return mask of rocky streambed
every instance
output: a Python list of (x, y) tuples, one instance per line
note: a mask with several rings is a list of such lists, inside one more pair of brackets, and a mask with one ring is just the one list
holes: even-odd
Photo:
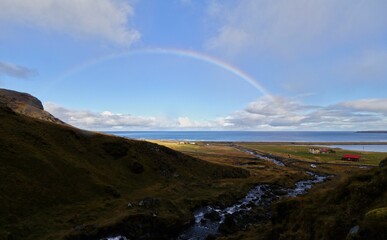
[[(225, 208), (210, 205), (202, 207), (194, 211), (194, 220), (191, 225), (178, 235), (177, 240), (203, 240), (209, 237), (232, 233), (244, 228), (250, 224), (269, 220), (271, 216), (271, 206), (273, 202), (281, 198), (290, 197), (295, 197), (306, 193), (316, 184), (326, 181), (330, 176), (319, 175), (319, 174), (312, 172), (306, 172), (312, 177), (309, 179), (296, 182), (293, 188), (286, 188), (278, 185), (260, 184), (252, 188), (246, 195), (246, 196), (231, 206)], [(100, 240), (127, 240), (127, 238), (123, 236), (114, 236), (116, 237), (105, 238)]]
[(316, 174), (317, 173), (307, 172), (312, 178), (308, 180), (304, 180), (297, 182), (293, 188), (285, 188), (280, 186), (263, 184), (258, 185), (251, 189), (244, 198), (240, 200), (235, 204), (226, 208), (222, 208), (215, 206), (206, 206), (196, 210), (194, 213), (195, 222), (178, 237), (179, 240), (199, 240), (208, 238), (210, 236), (215, 236), (234, 232), (239, 229), (242, 229), (251, 223), (270, 219), (271, 212), (270, 209), (272, 202), (282, 197), (295, 197), (306, 193), (315, 184), (323, 182), (329, 177)]

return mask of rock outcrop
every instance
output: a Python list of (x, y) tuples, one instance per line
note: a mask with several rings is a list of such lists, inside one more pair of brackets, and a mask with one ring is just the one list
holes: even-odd
[(23, 93), (5, 89), (0, 89), (0, 103), (6, 106), (16, 113), (22, 114), (30, 117), (50, 122), (60, 124), (65, 124), (64, 122), (56, 118), (45, 110), (40, 100), (27, 93)]

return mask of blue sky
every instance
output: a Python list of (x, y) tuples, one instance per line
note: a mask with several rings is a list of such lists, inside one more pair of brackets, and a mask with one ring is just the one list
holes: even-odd
[(370, 130), (387, 129), (387, 14), (387, 2), (383, 0), (233, 0), (173, 0), (169, 1), (149, 0), (69, 0), (65, 1), (47, 0), (24, 1), (20, 0), (1, 0), (0, 8), (0, 87), (31, 93), (43, 101), (46, 110), (67, 122), (78, 127), (96, 130), (333, 130)]

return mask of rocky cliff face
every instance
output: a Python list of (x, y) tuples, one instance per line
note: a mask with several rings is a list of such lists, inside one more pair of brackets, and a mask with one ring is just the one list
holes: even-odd
[(65, 124), (64, 122), (56, 118), (46, 111), (44, 109), (42, 104), (40, 100), (28, 94), (5, 89), (0, 89), (0, 103), (4, 104), (13, 111), (17, 113), (22, 114), (34, 118), (50, 122), (61, 124)]

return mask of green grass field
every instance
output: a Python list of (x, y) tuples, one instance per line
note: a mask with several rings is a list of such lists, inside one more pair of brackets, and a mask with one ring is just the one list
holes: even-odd
[[(309, 148), (326, 148), (328, 147), (314, 146), (306, 146), (277, 144), (277, 145), (250, 143), (240, 143), (239, 145), (258, 151), (265, 153), (269, 153), (275, 155), (281, 156), (286, 158), (290, 155), (291, 158), (295, 158), (301, 160), (313, 162), (331, 163), (350, 164), (365, 164), (374, 166), (378, 165), (380, 161), (387, 157), (387, 153), (377, 152), (369, 152), (353, 151), (345, 150), (337, 148), (331, 148), (337, 153), (323, 154), (312, 154), (308, 152)], [(343, 154), (355, 154), (361, 156), (361, 161), (356, 162), (341, 160)]]

